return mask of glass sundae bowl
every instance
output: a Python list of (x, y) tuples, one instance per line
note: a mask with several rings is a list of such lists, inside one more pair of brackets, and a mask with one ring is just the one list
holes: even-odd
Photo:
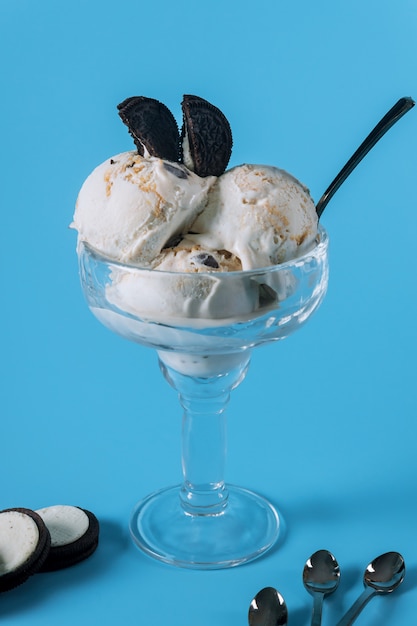
[(98, 320), (111, 330), (129, 340), (156, 349), (162, 373), (170, 385), (177, 390), (183, 410), (182, 437), (183, 483), (163, 489), (144, 498), (135, 506), (129, 523), (133, 540), (145, 553), (164, 562), (179, 566), (203, 569), (226, 568), (253, 560), (268, 551), (278, 539), (281, 518), (275, 508), (263, 497), (251, 491), (225, 483), (226, 437), (226, 409), (231, 391), (243, 381), (247, 372), (253, 348), (265, 343), (283, 339), (303, 325), (324, 299), (328, 281), (328, 235), (321, 226), (314, 247), (305, 255), (289, 262), (257, 270), (232, 272), (180, 273), (151, 270), (112, 261), (84, 243), (79, 243), (78, 250), (81, 283), (89, 307)]

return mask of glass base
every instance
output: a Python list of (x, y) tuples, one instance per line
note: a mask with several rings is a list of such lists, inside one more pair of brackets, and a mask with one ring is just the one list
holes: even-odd
[(228, 486), (228, 498), (226, 506), (219, 513), (198, 515), (187, 513), (181, 504), (180, 497), (181, 485), (177, 485), (154, 493), (138, 503), (133, 511), (130, 523), (130, 529), (132, 537), (137, 546), (150, 556), (169, 564), (182, 567), (198, 569), (217, 569), (233, 567), (253, 560), (266, 553), (274, 544), (278, 538), (280, 527), (279, 515), (273, 506), (262, 497), (248, 490), (234, 486)]

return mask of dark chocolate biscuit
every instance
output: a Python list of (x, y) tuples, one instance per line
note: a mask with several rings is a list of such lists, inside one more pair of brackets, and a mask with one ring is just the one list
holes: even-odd
[(93, 513), (79, 507), (64, 505), (57, 505), (41, 509), (37, 511), (43, 520), (51, 536), (51, 547), (47, 558), (39, 572), (50, 572), (69, 567), (86, 559), (97, 549), (99, 537), (99, 522)]
[(174, 117), (168, 108), (158, 100), (141, 96), (135, 96), (126, 99), (118, 105), (119, 115), (128, 128), (140, 155), (143, 156), (147, 153), (152, 156), (171, 161), (178, 161), (179, 153), (179, 133), (178, 126)]
[(34, 511), (24, 508), (13, 508), (0, 511), (0, 592), (8, 591), (22, 584), (32, 575), (40, 570), (50, 551), (51, 539), (50, 534), (41, 517)]
[(184, 95), (182, 104), (183, 118), (183, 124), (181, 134), (181, 153), (180, 158), (186, 165), (190, 169), (200, 176), (205, 177), (210, 175), (219, 176), (225, 171), (231, 155), (232, 147), (232, 135), (230, 125), (224, 114), (216, 107), (207, 101), (199, 97), (191, 95)]

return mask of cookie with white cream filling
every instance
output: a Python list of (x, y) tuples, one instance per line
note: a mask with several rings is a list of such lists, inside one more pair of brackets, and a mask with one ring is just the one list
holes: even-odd
[(43, 520), (51, 535), (51, 547), (49, 554), (40, 571), (48, 572), (69, 567), (86, 559), (95, 551), (98, 545), (99, 533), (99, 522), (94, 514), (80, 507), (65, 505), (56, 505), (37, 510), (37, 512)]
[(21, 508), (12, 508), (0, 511), (0, 592), (8, 591), (22, 584), (32, 575), (40, 570), (50, 551), (51, 539), (50, 534), (41, 517), (35, 512), (29, 509)]

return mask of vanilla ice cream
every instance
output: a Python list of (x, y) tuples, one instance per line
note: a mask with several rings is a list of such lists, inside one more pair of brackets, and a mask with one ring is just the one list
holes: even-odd
[(179, 272), (222, 272), (239, 271), (243, 269), (240, 260), (234, 255), (226, 250), (219, 250), (205, 249), (186, 237), (179, 242), (177, 246), (163, 249), (153, 262), (152, 268), (160, 271)]
[(115, 156), (101, 164), (88, 176), (79, 193), (72, 225), (78, 232), (79, 241), (86, 241), (91, 246), (110, 258), (124, 263), (131, 262), (145, 266), (152, 262), (166, 244), (174, 237), (187, 231), (190, 225), (205, 206), (209, 189), (216, 179), (212, 176), (201, 178), (179, 163), (170, 162), (156, 157), (143, 157), (133, 150)]
[(226, 250), (240, 259), (243, 270), (247, 270), (275, 265), (300, 256), (309, 250), (316, 238), (318, 219), (314, 204), (307, 189), (295, 178), (285, 171), (276, 167), (244, 164), (230, 169), (218, 178), (210, 190), (207, 206), (192, 225), (190, 230), (194, 233), (188, 237), (207, 249), (218, 250)]
[[(72, 225), (78, 232), (78, 250), (83, 242), (111, 261), (115, 261), (106, 286), (106, 300), (114, 310), (143, 321), (166, 325), (209, 326), (249, 319), (277, 306), (284, 299), (290, 297), (294, 287), (291, 276), (246, 275), (245, 271), (270, 267), (301, 256), (315, 245), (318, 221), (314, 204), (306, 187), (284, 170), (271, 166), (245, 164), (226, 170), (232, 143), (229, 125), (223, 114), (209, 103), (193, 96), (184, 96), (183, 150), (175, 148), (180, 139), (173, 116), (160, 102), (142, 97), (129, 98), (121, 104), (122, 118), (135, 140), (138, 150), (121, 153), (102, 163), (88, 176), (79, 193)], [(166, 160), (164, 137), (169, 137), (169, 152), (177, 161)], [(219, 274), (239, 274), (232, 280), (223, 279)], [(223, 140), (227, 144), (223, 153), (219, 145)], [(192, 138), (193, 158), (188, 158)]]
[(111, 281), (106, 288), (106, 300), (118, 309), (143, 320), (156, 321), (160, 323), (196, 326), (218, 323), (222, 320), (226, 323), (232, 318), (244, 319), (260, 309), (260, 285), (251, 277), (246, 277), (244, 273), (222, 272), (220, 268), (211, 272), (195, 270), (194, 262), (186, 255), (179, 254), (176, 272), (169, 263), (169, 270), (162, 271), (136, 268), (131, 273), (123, 268), (112, 267)]
[[(128, 152), (116, 156), (97, 167), (84, 183), (78, 198), (73, 225), (78, 231), (79, 242), (84, 241), (111, 260), (134, 266), (131, 271), (113, 267), (106, 290), (106, 298), (113, 307), (137, 318), (167, 324), (227, 323), (230, 319), (243, 320), (275, 306), (291, 294), (293, 287), (281, 273), (278, 279), (264, 275), (260, 282), (254, 277), (246, 277), (244, 271), (271, 266), (301, 256), (314, 244), (317, 233), (317, 217), (314, 205), (306, 188), (287, 172), (272, 166), (243, 165), (230, 169), (218, 177), (201, 178), (181, 164)], [(241, 273), (240, 279), (226, 281), (215, 277), (219, 273)]]

